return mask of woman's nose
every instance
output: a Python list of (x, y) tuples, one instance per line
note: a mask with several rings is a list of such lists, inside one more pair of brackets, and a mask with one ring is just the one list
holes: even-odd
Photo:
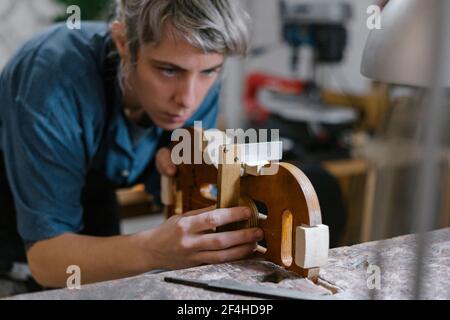
[(187, 109), (195, 108), (197, 94), (196, 91), (197, 86), (195, 82), (195, 79), (187, 79), (182, 81), (179, 86), (176, 95), (176, 103)]

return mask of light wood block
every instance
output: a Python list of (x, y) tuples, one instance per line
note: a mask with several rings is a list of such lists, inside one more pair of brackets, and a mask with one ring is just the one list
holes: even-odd
[(300, 226), (296, 228), (295, 264), (302, 268), (314, 268), (323, 266), (327, 263), (329, 246), (329, 228), (325, 225), (321, 224), (316, 226)]

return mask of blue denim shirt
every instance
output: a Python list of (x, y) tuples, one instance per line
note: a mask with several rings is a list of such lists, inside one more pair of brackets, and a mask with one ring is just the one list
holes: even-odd
[[(84, 23), (81, 30), (68, 30), (65, 25), (57, 25), (32, 39), (21, 48), (3, 70), (0, 76), (0, 151), (3, 155), (10, 187), (13, 194), (17, 217), (17, 225), (20, 236), (28, 243), (51, 238), (66, 232), (78, 232), (83, 228), (81, 194), (89, 171), (99, 171), (117, 186), (130, 186), (138, 180), (152, 161), (163, 133), (162, 129), (155, 126), (146, 128), (132, 127), (124, 115), (121, 103), (121, 93), (116, 83), (113, 90), (105, 90), (105, 64), (111, 44), (107, 23)], [(220, 86), (215, 84), (194, 116), (185, 124), (190, 127), (195, 120), (202, 120), (205, 128), (214, 127), (217, 117)]]

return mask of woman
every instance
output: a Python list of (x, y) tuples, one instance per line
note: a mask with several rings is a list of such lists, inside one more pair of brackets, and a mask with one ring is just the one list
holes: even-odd
[(44, 287), (62, 287), (66, 285), (68, 266), (75, 265), (80, 267), (82, 284), (131, 276), (155, 269), (173, 269), (240, 259), (253, 252), (257, 241), (263, 238), (262, 230), (256, 229), (214, 234), (207, 232), (218, 226), (246, 219), (251, 215), (245, 207), (220, 210), (206, 209), (171, 218), (158, 228), (133, 235), (120, 236), (114, 188), (134, 185), (138, 182), (158, 181), (157, 174), (173, 175), (175, 171), (167, 147), (167, 133), (177, 128), (191, 125), (196, 120), (203, 121), (203, 127), (214, 127), (217, 114), (221, 70), (228, 55), (245, 55), (248, 45), (246, 14), (231, 0), (168, 1), (164, 0), (123, 0), (118, 2), (116, 20), (108, 26), (102, 23), (82, 23), (82, 30), (70, 30), (64, 25), (58, 25), (28, 42), (11, 60), (1, 74), (0, 83), (0, 184), (1, 188), (0, 239), (0, 258), (6, 273), (19, 262), (27, 261), (34, 279)]

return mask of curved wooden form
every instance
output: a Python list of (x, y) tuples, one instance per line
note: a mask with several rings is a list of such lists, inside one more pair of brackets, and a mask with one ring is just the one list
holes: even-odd
[[(257, 176), (245, 175), (240, 178), (240, 196), (239, 203), (250, 207), (254, 212), (254, 216), (259, 226), (264, 231), (266, 247), (259, 250), (264, 258), (300, 275), (315, 280), (319, 274), (319, 268), (303, 269), (295, 263), (296, 245), (296, 227), (301, 226), (316, 226), (322, 223), (320, 207), (316, 193), (310, 181), (300, 169), (288, 163), (280, 163), (277, 175)], [(178, 166), (178, 174), (175, 180), (175, 189), (182, 194), (181, 204), (170, 206), (169, 211), (169, 216), (179, 212), (185, 212), (217, 204), (212, 195), (205, 196), (205, 190), (209, 190), (218, 183), (218, 171), (215, 166), (204, 164), (183, 164)], [(263, 215), (256, 212), (256, 202), (263, 203), (267, 211)], [(230, 228), (250, 227), (241, 225)]]

